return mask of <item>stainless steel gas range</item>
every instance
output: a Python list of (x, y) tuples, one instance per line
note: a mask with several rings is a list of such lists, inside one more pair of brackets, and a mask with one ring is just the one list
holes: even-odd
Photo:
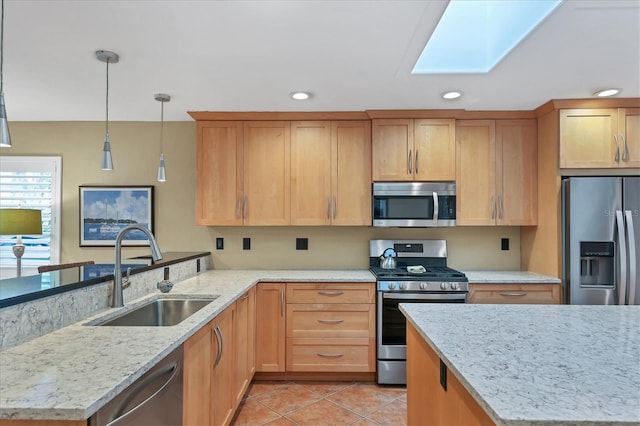
[[(379, 384), (406, 384), (406, 323), (404, 315), (399, 311), (398, 303), (466, 303), (468, 298), (468, 281), (465, 274), (447, 267), (447, 246), (445, 240), (370, 240), (370, 269), (377, 278), (377, 305), (376, 309), (377, 343), (377, 380)], [(392, 269), (381, 267), (381, 256), (396, 256), (396, 267)], [(387, 267), (390, 262), (384, 262)]]

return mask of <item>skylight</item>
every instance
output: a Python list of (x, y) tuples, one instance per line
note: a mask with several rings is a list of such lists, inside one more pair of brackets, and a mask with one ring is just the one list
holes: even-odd
[(475, 73), (487, 73), (541, 22), (564, 1), (560, 0), (451, 0), (412, 71), (412, 74)]

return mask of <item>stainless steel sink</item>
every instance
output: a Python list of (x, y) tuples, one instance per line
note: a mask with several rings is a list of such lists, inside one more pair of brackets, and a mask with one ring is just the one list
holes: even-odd
[(216, 299), (217, 297), (212, 298), (200, 299), (167, 298), (157, 299), (113, 318), (91, 325), (102, 326), (172, 326), (178, 324)]

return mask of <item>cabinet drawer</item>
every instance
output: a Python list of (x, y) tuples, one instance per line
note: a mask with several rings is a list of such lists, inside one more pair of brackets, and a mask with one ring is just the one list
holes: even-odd
[(374, 283), (287, 283), (287, 303), (374, 303), (375, 297), (375, 287)]
[(470, 284), (469, 302), (483, 304), (560, 304), (559, 289), (559, 284)]
[(375, 372), (375, 349), (374, 338), (334, 339), (317, 339), (287, 338), (286, 359), (287, 371), (298, 372)]
[(316, 338), (327, 337), (331, 338), (374, 337), (375, 317), (375, 304), (287, 304), (287, 337), (293, 337)]

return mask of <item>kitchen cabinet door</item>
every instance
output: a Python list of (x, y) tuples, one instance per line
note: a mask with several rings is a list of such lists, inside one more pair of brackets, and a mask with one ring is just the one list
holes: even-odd
[(622, 140), (622, 150), (620, 167), (636, 168), (640, 167), (640, 108), (620, 108), (618, 116), (618, 127)]
[(284, 283), (258, 283), (256, 297), (256, 372), (285, 372), (285, 295), (286, 287)]
[(333, 200), (331, 192), (331, 165), (332, 161), (331, 138), (331, 123), (327, 121), (293, 121), (291, 125), (291, 224), (311, 226), (320, 225), (327, 225), (331, 223)]
[(332, 204), (331, 221), (332, 225), (353, 226), (363, 225), (368, 226), (372, 225), (371, 212), (371, 125), (370, 121), (333, 121), (331, 125), (332, 169), (331, 173), (332, 179)]
[(496, 192), (497, 196), (496, 213), (496, 225), (537, 225), (537, 122), (533, 119), (523, 119), (521, 120), (496, 120)]
[(252, 121), (244, 123), (244, 221), (244, 225), (290, 225), (290, 187), (291, 167), (290, 154), (291, 150), (290, 125), (289, 121)]
[(200, 225), (241, 225), (243, 221), (242, 216), (243, 188), (243, 122), (230, 121), (208, 122), (199, 121), (197, 125), (196, 164), (196, 222)]
[(456, 219), (457, 225), (494, 225), (496, 218), (496, 194), (495, 190), (496, 174), (495, 141), (495, 122), (491, 120), (458, 120), (456, 127)]
[(218, 425), (228, 425), (233, 417), (235, 406), (235, 398), (233, 382), (235, 346), (233, 329), (233, 325), (235, 314), (235, 304), (226, 309), (213, 320), (214, 333), (213, 348), (214, 358), (211, 390), (212, 400), (212, 412), (213, 424)]
[(456, 127), (454, 119), (416, 119), (414, 123), (414, 179), (417, 181), (454, 181), (456, 178), (455, 131)]
[(413, 181), (413, 154), (414, 124), (412, 119), (373, 119), (372, 124), (372, 177), (373, 181)]
[(212, 370), (215, 359), (212, 343), (213, 339), (213, 324), (209, 323), (186, 341), (184, 345), (183, 408), (183, 425), (205, 425), (212, 424), (211, 418), (212, 400), (211, 388)]
[(236, 310), (234, 322), (234, 336), (235, 354), (233, 358), (235, 362), (234, 369), (234, 382), (235, 404), (239, 404), (250, 383), (255, 371), (255, 299), (256, 291), (254, 287), (236, 301)]
[(620, 159), (620, 141), (617, 134), (618, 126), (618, 110), (614, 108), (605, 109), (566, 109), (560, 110), (560, 144), (559, 149), (560, 153), (559, 164), (560, 168), (604, 168), (617, 167)]

